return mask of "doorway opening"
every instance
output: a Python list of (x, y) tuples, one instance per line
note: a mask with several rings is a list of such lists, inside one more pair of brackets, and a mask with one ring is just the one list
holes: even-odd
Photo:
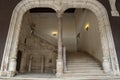
[(56, 72), (56, 68), (57, 50), (57, 33), (56, 35), (52, 35), (52, 32), (56, 31), (57, 32), (57, 19), (55, 11), (49, 8), (35, 8), (31, 9), (24, 14), (21, 27), (19, 38), (18, 49), (18, 54), (16, 54), (20, 57), (17, 57), (17, 62), (18, 66), (17, 67), (18, 73), (22, 73), (20, 74), (27, 73), (33, 73), (50, 74), (55, 74)]
[(64, 13), (63, 16), (63, 43), (66, 48), (66, 63), (67, 71), (65, 71), (65, 72), (76, 73), (85, 75), (89, 73), (91, 74), (89, 75), (96, 75), (96, 73), (103, 74), (104, 74), (104, 72), (102, 66), (103, 58), (103, 54), (101, 42), (99, 29), (98, 26), (98, 21), (96, 17), (93, 12), (87, 9), (83, 8), (84, 9), (77, 8), (73, 8), (73, 11), (70, 13)]

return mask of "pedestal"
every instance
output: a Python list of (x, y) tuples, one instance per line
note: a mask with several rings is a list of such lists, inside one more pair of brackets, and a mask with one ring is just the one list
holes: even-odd
[(58, 58), (57, 63), (57, 71), (56, 76), (58, 77), (62, 77), (63, 75), (63, 60), (59, 60)]
[(110, 74), (111, 74), (111, 69), (109, 60), (106, 58), (104, 58), (103, 61), (103, 68), (105, 73)]

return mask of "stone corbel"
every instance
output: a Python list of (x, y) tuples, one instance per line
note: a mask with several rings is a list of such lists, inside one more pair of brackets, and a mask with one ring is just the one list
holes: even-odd
[(109, 1), (111, 8), (111, 12), (112, 16), (119, 16), (119, 13), (116, 8), (116, 0), (109, 0)]

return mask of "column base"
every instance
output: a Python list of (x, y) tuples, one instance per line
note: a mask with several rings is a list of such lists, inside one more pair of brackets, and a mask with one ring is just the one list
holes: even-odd
[(63, 75), (63, 61), (59, 59), (57, 61), (57, 71), (56, 76), (58, 77), (62, 77)]
[(120, 16), (119, 12), (116, 10), (112, 11), (111, 12), (112, 16)]
[(104, 59), (103, 64), (103, 68), (105, 73), (109, 74), (113, 74), (112, 73), (109, 61), (106, 59)]
[(0, 76), (7, 76), (8, 72), (9, 71), (0, 71)]
[(57, 78), (62, 77), (63, 77), (63, 73), (56, 73), (56, 77), (59, 77)]
[(16, 73), (17, 72), (11, 71), (9, 71), (7, 75), (9, 77), (14, 77)]

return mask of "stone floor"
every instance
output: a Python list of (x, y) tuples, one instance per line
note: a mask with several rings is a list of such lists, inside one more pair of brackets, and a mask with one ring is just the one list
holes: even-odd
[(51, 74), (45, 73), (44, 74), (40, 73), (26, 73), (22, 74), (19, 74), (14, 77), (19, 78), (31, 78), (29, 77), (34, 78), (55, 78), (56, 77), (55, 74)]
[(120, 80), (120, 76), (85, 76), (73, 77), (75, 76), (63, 77), (58, 78), (54, 75), (56, 74), (46, 74), (32, 73), (27, 73), (23, 74), (19, 74), (14, 77), (0, 77), (0, 80)]

